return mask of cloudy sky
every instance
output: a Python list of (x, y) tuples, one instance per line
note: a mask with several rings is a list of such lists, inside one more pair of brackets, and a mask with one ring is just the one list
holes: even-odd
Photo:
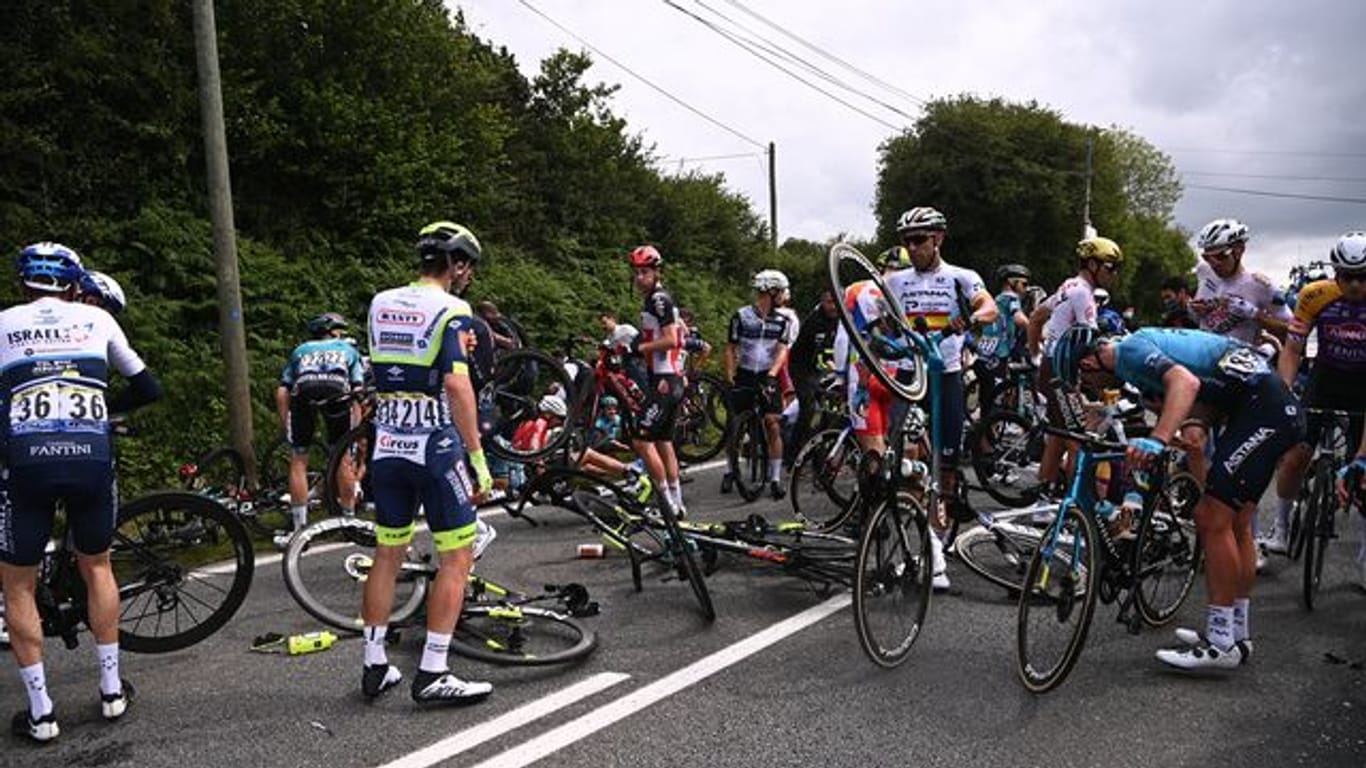
[[(1037, 102), (1061, 110), (1069, 121), (1129, 127), (1171, 155), (1187, 186), (1176, 220), (1191, 231), (1215, 216), (1238, 216), (1254, 230), (1248, 263), (1280, 278), (1293, 262), (1322, 256), (1342, 231), (1366, 227), (1366, 121), (1357, 110), (1366, 106), (1361, 40), (1366, 40), (1366, 4), (1348, 0), (1228, 0), (1121, 2), (964, 2), (869, 0), (672, 0), (685, 9), (739, 34), (760, 34), (904, 113), (910, 118), (824, 83), (823, 87), (877, 117), (865, 117), (797, 82), (660, 0), (525, 0), (528, 4), (673, 95), (742, 134), (744, 139), (705, 121), (596, 55), (595, 78), (621, 85), (614, 107), (667, 158), (664, 165), (724, 172), (729, 184), (767, 211), (767, 175), (752, 140), (776, 142), (780, 235), (824, 240), (840, 232), (871, 234), (878, 144), (914, 118), (918, 99), (966, 93)], [(474, 32), (514, 52), (524, 73), (534, 74), (540, 60), (561, 46), (581, 51), (584, 46), (516, 0), (446, 0), (462, 9)], [(897, 90), (865, 81), (748, 14), (747, 9), (879, 78)], [(1356, 199), (1362, 202), (1311, 200), (1198, 189), (1196, 185), (1295, 195)], [(751, 31), (729, 26), (718, 12)]]

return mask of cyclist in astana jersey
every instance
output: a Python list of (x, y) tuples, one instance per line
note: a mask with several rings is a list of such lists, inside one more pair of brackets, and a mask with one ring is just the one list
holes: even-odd
[[(1078, 274), (1062, 283), (1057, 290), (1041, 303), (1029, 317), (1028, 347), (1031, 358), (1039, 359), (1037, 387), (1047, 402), (1049, 419), (1056, 424), (1061, 420), (1051, 382), (1054, 376), (1051, 366), (1051, 353), (1054, 345), (1064, 332), (1076, 325), (1097, 328), (1097, 309), (1094, 298), (1095, 287), (1111, 287), (1125, 258), (1122, 251), (1115, 241), (1102, 237), (1089, 237), (1079, 241), (1076, 252), (1079, 269)], [(1055, 493), (1064, 454), (1068, 444), (1057, 436), (1047, 435), (1040, 464), (1039, 479), (1048, 493)]]
[[(763, 414), (768, 447), (770, 495), (777, 500), (785, 495), (781, 479), (783, 449), (779, 415), (782, 409), (779, 375), (787, 362), (792, 318), (779, 310), (777, 304), (781, 295), (788, 289), (788, 279), (778, 270), (763, 270), (755, 275), (752, 281), (755, 298), (753, 303), (737, 310), (730, 319), (724, 356), (726, 377), (731, 386), (731, 399), (727, 410), (733, 419), (755, 407), (756, 400)], [(723, 481), (723, 493), (738, 468), (732, 465)]]
[[(325, 425), (328, 451), (358, 422), (360, 406), (353, 394), (364, 385), (364, 373), (358, 348), (344, 337), (348, 324), (338, 313), (326, 313), (310, 319), (306, 326), (312, 339), (296, 346), (282, 371), (276, 394), (277, 411), (291, 451), (289, 466), (289, 491), (294, 532), (307, 525), (307, 463), (314, 438), (316, 417), (321, 416)], [(352, 468), (344, 466), (338, 485), (342, 489), (339, 502), (343, 514), (353, 515), (355, 488)], [(291, 533), (281, 533), (274, 538), (277, 548), (287, 546)]]
[[(1307, 408), (1366, 412), (1366, 303), (1366, 232), (1352, 232), (1341, 237), (1330, 253), (1335, 277), (1307, 284), (1299, 293), (1287, 341), (1278, 360), (1278, 373), (1287, 386), (1292, 386), (1299, 372), (1307, 337), (1317, 330), (1318, 347), (1303, 400)], [(1327, 420), (1309, 413), (1306, 440), (1287, 454), (1277, 477), (1276, 522), (1263, 543), (1269, 552), (1285, 553), (1289, 535), (1289, 514), (1300, 489), (1310, 457), (1310, 447), (1318, 442)], [(1350, 419), (1348, 440), (1356, 447), (1356, 461), (1366, 465), (1366, 436), (1363, 432), (1363, 421), (1360, 416)], [(1360, 583), (1366, 587), (1366, 526), (1360, 526), (1361, 540), (1357, 558)]]
[(630, 351), (646, 358), (649, 378), (642, 387), (647, 396), (639, 418), (634, 425), (633, 448), (644, 463), (656, 490), (663, 489), (663, 496), (681, 516), (685, 514), (678, 463), (672, 442), (678, 407), (683, 395), (682, 351), (684, 328), (672, 297), (663, 287), (661, 276), (663, 260), (658, 250), (649, 244), (634, 249), (629, 256), (635, 289), (644, 297), (640, 333), (629, 341)]
[[(416, 283), (378, 293), (371, 302), (368, 327), (370, 349), (376, 374), (375, 442), (369, 473), (375, 498), (377, 543), (374, 562), (363, 589), (364, 657), (361, 693), (370, 700), (399, 683), (402, 676), (388, 661), (385, 642), (398, 570), (414, 532), (417, 507), (422, 505), (441, 565), (427, 598), (426, 644), (412, 684), (412, 698), (420, 704), (466, 703), (489, 695), (491, 684), (465, 681), (448, 672), (448, 648), (460, 611), (473, 554), (471, 546), (476, 536), (475, 500), (493, 485), (480, 441), (475, 394), (469, 381), (466, 345), (472, 326), (470, 305), (453, 294), (466, 288), (482, 252), (477, 239), (465, 227), (449, 222), (437, 222), (422, 229), (417, 245), (419, 276)], [(477, 478), (470, 478), (466, 460)]]
[(1006, 264), (996, 269), (996, 276), (1002, 291), (994, 297), (999, 311), (996, 320), (982, 329), (977, 345), (979, 356), (975, 364), (978, 383), (980, 411), (983, 418), (992, 409), (1001, 386), (1006, 380), (1009, 361), (1023, 357), (1028, 319), (1022, 308), (1022, 295), (1031, 276), (1029, 269), (1020, 264)]
[(1283, 338), (1290, 318), (1289, 309), (1274, 304), (1276, 288), (1265, 275), (1247, 270), (1241, 263), (1250, 234), (1246, 226), (1234, 219), (1218, 219), (1207, 224), (1198, 235), (1197, 244), (1202, 258), (1196, 269), (1197, 291), (1190, 305), (1199, 320), (1201, 329), (1221, 335), (1226, 335), (1249, 344), (1256, 344), (1261, 331), (1265, 330), (1279, 338)]
[(1130, 442), (1128, 460), (1139, 468), (1159, 458), (1197, 402), (1217, 410), (1223, 424), (1211, 461), (1204, 492), (1195, 509), (1195, 519), (1206, 558), (1207, 629), (1204, 634), (1181, 628), (1176, 633), (1184, 647), (1157, 651), (1159, 661), (1184, 669), (1235, 669), (1252, 654), (1249, 632), (1250, 595), (1255, 579), (1256, 550), (1250, 521), (1282, 455), (1303, 437), (1304, 417), (1294, 396), (1252, 348), (1235, 339), (1193, 330), (1143, 329), (1117, 342), (1100, 338), (1095, 328), (1079, 327), (1065, 333), (1055, 346), (1051, 365), (1065, 385), (1077, 386), (1079, 377), (1091, 393), (1126, 382), (1137, 387), (1146, 397), (1162, 401), (1158, 420), (1150, 435)]
[[(132, 697), (132, 688), (119, 674), (119, 589), (108, 557), (116, 519), (115, 469), (109, 418), (111, 412), (123, 413), (159, 398), (160, 385), (131, 347), (115, 319), (106, 311), (76, 301), (83, 270), (78, 254), (65, 246), (47, 241), (24, 248), (17, 261), (24, 303), (0, 313), (0, 420), (9, 504), (0, 515), (0, 582), (4, 585), (11, 644), (29, 704), (10, 723), (15, 734), (36, 742), (52, 741), (60, 731), (48, 691), (42, 658), (43, 634), (38, 617), (35, 594), (39, 566), (52, 536), (55, 510), (62, 506), (86, 590), (88, 617), (101, 670), (99, 685), (101, 713), (109, 721), (123, 716)], [(130, 380), (128, 387), (115, 398), (105, 399), (111, 368)]]

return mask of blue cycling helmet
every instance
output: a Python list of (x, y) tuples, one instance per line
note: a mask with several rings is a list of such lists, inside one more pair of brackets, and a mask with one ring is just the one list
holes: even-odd
[(27, 246), (21, 251), (16, 261), (20, 278), (24, 285), (35, 290), (61, 293), (79, 282), (85, 273), (79, 256), (73, 249), (54, 242), (41, 242)]
[(1055, 344), (1051, 354), (1051, 363), (1054, 376), (1071, 386), (1076, 386), (1079, 378), (1080, 361), (1094, 349), (1099, 340), (1099, 333), (1097, 329), (1086, 325), (1075, 325), (1065, 331)]
[(126, 297), (119, 283), (110, 276), (97, 271), (92, 270), (84, 273), (79, 281), (79, 291), (82, 297), (90, 296), (98, 298), (98, 305), (114, 316), (118, 316), (126, 307)]
[(618, 401), (616, 397), (611, 395), (605, 395), (600, 398), (599, 405), (603, 408), (614, 407), (618, 407)]

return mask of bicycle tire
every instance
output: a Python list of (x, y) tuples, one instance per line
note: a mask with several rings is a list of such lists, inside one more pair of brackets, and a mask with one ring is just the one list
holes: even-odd
[[(922, 630), (931, 597), (932, 569), (928, 519), (920, 503), (908, 492), (899, 492), (893, 505), (883, 501), (870, 514), (860, 537), (854, 568), (853, 604), (856, 629), (861, 648), (870, 661), (882, 668), (893, 668), (905, 662)], [(883, 637), (874, 614), (888, 608), (891, 615), (902, 619), (887, 637)], [(898, 596), (910, 605), (896, 605)]]
[[(880, 324), (886, 325), (897, 341), (903, 341), (906, 335), (912, 332), (898, 298), (889, 291), (880, 271), (864, 255), (851, 245), (842, 242), (832, 245), (827, 260), (829, 282), (839, 310), (840, 320), (852, 345), (866, 369), (872, 372), (887, 389), (897, 397), (913, 401), (921, 400), (928, 391), (928, 380), (925, 361), (922, 355), (914, 354), (904, 360), (892, 359), (876, 352), (866, 335), (869, 328), (859, 328), (845, 299), (848, 289), (856, 283), (869, 282), (878, 292)], [(903, 378), (890, 371), (909, 370), (912, 374)]]
[(520, 349), (499, 357), (489, 382), (479, 394), (484, 406), (489, 409), (490, 435), (482, 442), (485, 450), (506, 461), (525, 463), (545, 458), (562, 449), (568, 441), (573, 431), (567, 427), (578, 422), (577, 403), (566, 402), (567, 406), (575, 409), (568, 412), (564, 423), (566, 427), (553, 431), (540, 449), (518, 449), (511, 444), (514, 434), (521, 425), (538, 418), (538, 402), (557, 388), (561, 394), (573, 392), (573, 383), (563, 365), (545, 353), (534, 349)]
[(1314, 610), (1319, 596), (1327, 547), (1334, 535), (1336, 492), (1334, 480), (1333, 459), (1326, 455), (1315, 459), (1311, 467), (1310, 481), (1311, 485), (1309, 508), (1304, 520), (1304, 564), (1302, 584), (1302, 599), (1307, 610)]
[[(788, 490), (795, 518), (811, 526), (813, 530), (826, 533), (839, 530), (852, 515), (857, 486), (858, 448), (852, 441), (845, 444), (837, 458), (830, 454), (844, 430), (832, 429), (817, 434), (799, 451), (790, 474)], [(850, 470), (843, 485), (839, 482), (846, 469)]]
[(751, 410), (739, 414), (734, 421), (727, 445), (728, 464), (738, 493), (747, 502), (754, 502), (763, 491), (768, 471), (767, 437), (764, 430), (763, 418), (758, 412)]
[(368, 478), (368, 467), (373, 455), (375, 428), (373, 421), (367, 420), (346, 433), (333, 447), (329, 455), (322, 487), (325, 512), (330, 516), (338, 516), (342, 514), (341, 500), (342, 494), (340, 471), (346, 461), (358, 468), (356, 480), (356, 494), (353, 500), (353, 513), (361, 510), (365, 499), (370, 498)]
[[(570, 663), (584, 659), (597, 647), (597, 634), (575, 618), (547, 608), (528, 605), (507, 605), (467, 602), (463, 607), (452, 638), (450, 650), (463, 657), (498, 665), (535, 667)], [(527, 643), (547, 642), (547, 651), (528, 650)]]
[(184, 490), (204, 495), (221, 504), (242, 521), (252, 535), (259, 537), (270, 537), (279, 530), (288, 528), (289, 516), (287, 506), (276, 503), (261, 503), (259, 494), (248, 491), (245, 463), (240, 453), (230, 446), (223, 446), (210, 451), (195, 463), (195, 471), (183, 479)]
[[(1044, 693), (1060, 685), (1072, 670), (1085, 644), (1098, 597), (1098, 554), (1099, 532), (1093, 519), (1074, 505), (1069, 505), (1034, 553), (1021, 591), (1017, 616), (1017, 674), (1024, 686), (1033, 693)], [(1063, 624), (1074, 614), (1078, 621), (1067, 637), (1058, 660), (1042, 670), (1036, 669), (1037, 654), (1031, 652), (1032, 640), (1038, 640), (1039, 630), (1031, 638), (1030, 619), (1032, 614), (1042, 616), (1045, 627), (1052, 613)], [(1057, 579), (1057, 595), (1049, 595), (1049, 581), (1057, 576), (1055, 569), (1066, 575)], [(1084, 595), (1077, 595), (1078, 584), (1084, 591)], [(1082, 571), (1075, 574), (1074, 562)]]
[(1029, 562), (1043, 535), (1042, 530), (1033, 527), (1004, 522), (995, 524), (991, 527), (975, 526), (956, 536), (954, 550), (960, 560), (971, 570), (983, 579), (1004, 589), (1012, 596), (1018, 595), (1023, 586)]
[(669, 555), (680, 578), (688, 582), (699, 604), (704, 619), (709, 623), (716, 619), (716, 611), (702, 570), (697, 563), (689, 539), (685, 537), (678, 524), (677, 518), (670, 502), (661, 496), (659, 507), (660, 516), (668, 536)]
[(1043, 438), (1038, 425), (1013, 411), (995, 411), (979, 422), (971, 435), (970, 455), (972, 466), (978, 482), (993, 500), (1008, 507), (1017, 508), (1032, 504), (1038, 499), (1041, 487), (1037, 477), (1038, 467), (1033, 458), (1032, 445)]
[[(1136, 574), (1135, 605), (1144, 623), (1152, 627), (1162, 626), (1174, 618), (1193, 588), (1203, 555), (1194, 520), (1194, 511), (1203, 490), (1194, 476), (1184, 471), (1168, 476), (1161, 492), (1154, 501), (1145, 506), (1134, 547), (1134, 561), (1132, 571)], [(1174, 588), (1164, 599), (1158, 596), (1163, 577), (1172, 574)]]
[[(246, 598), (254, 575), (255, 555), (248, 532), (240, 520), (220, 504), (207, 497), (189, 492), (167, 491), (145, 495), (120, 506), (110, 556), (120, 595), (120, 647), (135, 653), (166, 653), (194, 646), (220, 629), (233, 617)], [(169, 556), (172, 548), (195, 547), (191, 557), (182, 563)], [(172, 632), (161, 634), (162, 623), (170, 621)], [(153, 613), (136, 613), (138, 606), (153, 608)], [(182, 614), (195, 622), (182, 628)], [(144, 629), (143, 622), (153, 615), (156, 619)], [(197, 613), (207, 608), (208, 614), (199, 620)], [(225, 545), (231, 549), (230, 557), (223, 557)]]
[(686, 391), (684, 401), (680, 404), (679, 420), (675, 430), (674, 441), (675, 451), (680, 461), (685, 464), (694, 464), (707, 461), (718, 455), (727, 446), (723, 418), (718, 424), (716, 412), (717, 402), (724, 400), (724, 390), (716, 388), (720, 379), (703, 373)]
[[(364, 577), (368, 570), (367, 558), (372, 558), (376, 542), (376, 524), (370, 520), (342, 517), (330, 517), (315, 522), (295, 533), (281, 560), (282, 574), (287, 589), (297, 604), (315, 619), (343, 632), (359, 632), (365, 626), (360, 614)], [(401, 574), (396, 589), (394, 606), (387, 624), (399, 626), (411, 620), (423, 606), (429, 582), (423, 574)]]

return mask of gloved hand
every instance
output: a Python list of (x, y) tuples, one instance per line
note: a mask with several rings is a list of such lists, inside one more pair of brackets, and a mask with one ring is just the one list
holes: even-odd
[(475, 471), (477, 487), (477, 492), (482, 495), (487, 493), (492, 489), (493, 481), (484, 451), (481, 449), (477, 451), (470, 452), (469, 456), (470, 464)]

